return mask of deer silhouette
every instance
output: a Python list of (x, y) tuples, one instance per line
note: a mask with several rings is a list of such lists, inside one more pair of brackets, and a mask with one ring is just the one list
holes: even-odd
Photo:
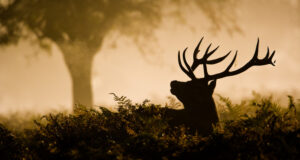
[[(222, 72), (212, 75), (208, 74), (207, 65), (217, 64), (224, 60), (224, 59), (230, 55), (231, 51), (222, 57), (211, 60), (207, 59), (220, 47), (218, 46), (214, 49), (210, 51), (211, 43), (207, 48), (202, 58), (200, 59), (197, 58), (199, 52), (200, 52), (199, 48), (203, 38), (203, 36), (196, 47), (195, 47), (193, 55), (193, 62), (191, 66), (188, 63), (185, 57), (187, 48), (184, 49), (183, 54), (183, 62), (185, 67), (182, 65), (180, 51), (178, 51), (178, 62), (181, 69), (191, 80), (186, 82), (174, 81), (170, 83), (171, 88), (170, 92), (178, 98), (184, 105), (184, 109), (180, 110), (168, 110), (168, 114), (173, 118), (170, 122), (171, 125), (176, 125), (183, 124), (189, 127), (193, 131), (198, 131), (199, 134), (206, 135), (211, 133), (213, 129), (213, 125), (215, 125), (219, 120), (214, 100), (212, 96), (216, 85), (216, 80), (222, 78), (239, 74), (245, 71), (253, 66), (259, 66), (266, 65), (270, 64), (274, 66), (276, 61), (273, 62), (272, 59), (276, 51), (273, 51), (270, 56), (270, 51), (268, 47), (266, 56), (262, 59), (258, 59), (259, 45), (259, 38), (257, 41), (256, 47), (253, 58), (243, 66), (237, 70), (231, 71), (230, 70), (234, 63), (236, 59), (238, 50), (237, 50), (233, 59), (226, 69)], [(203, 65), (204, 78), (197, 78), (194, 73), (195, 69), (200, 65)]]

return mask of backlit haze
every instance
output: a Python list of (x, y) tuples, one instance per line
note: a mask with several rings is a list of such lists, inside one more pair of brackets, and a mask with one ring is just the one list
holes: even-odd
[[(264, 57), (268, 46), (275, 51), (276, 66), (269, 66), (254, 67), (239, 75), (218, 80), (215, 92), (232, 99), (237, 102), (244, 97), (250, 97), (253, 91), (268, 95), (272, 94), (280, 101), (286, 102), (286, 95), (293, 95), (296, 99), (300, 99), (300, 51), (300, 1), (295, 0), (284, 3), (280, 1), (261, 1), (257, 3), (249, 0), (243, 2), (238, 5), (236, 21), (242, 32), (235, 32), (231, 34), (223, 29), (216, 32), (210, 32), (211, 26), (208, 20), (203, 17), (196, 17), (191, 12), (186, 20), (187, 26), (165, 20), (159, 29), (154, 32), (157, 38), (156, 42), (150, 43), (153, 53), (143, 54), (129, 38), (121, 37), (114, 43), (110, 43), (116, 40), (113, 35), (106, 37), (103, 47), (96, 56), (93, 63), (93, 71), (92, 80), (94, 99), (94, 105), (111, 106), (116, 104), (109, 93), (126, 96), (135, 102), (141, 102), (146, 98), (153, 102), (163, 104), (168, 101), (166, 97), (171, 95), (170, 90), (170, 81), (175, 80), (185, 81), (190, 79), (180, 70), (177, 61), (177, 52), (188, 46), (187, 55), (189, 62), (194, 48), (203, 35), (204, 39), (200, 49), (202, 54), (210, 42), (214, 47), (221, 45), (213, 57), (219, 57), (231, 50), (239, 50), (234, 69), (239, 68), (250, 60), (253, 55), (258, 36), (260, 40), (259, 57)], [(71, 81), (61, 53), (54, 44), (50, 53), (42, 50), (23, 40), (20, 44), (0, 49), (0, 113), (23, 111), (42, 112), (52, 110), (70, 110), (72, 103)], [(209, 74), (223, 71), (233, 58), (233, 54), (220, 64), (209, 68)], [(201, 76), (201, 68), (196, 75)]]

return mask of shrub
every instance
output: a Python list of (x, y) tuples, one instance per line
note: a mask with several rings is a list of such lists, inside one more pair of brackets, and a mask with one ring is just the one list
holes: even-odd
[(1, 159), (11, 159), (9, 160), (16, 159), (21, 159), (22, 151), (22, 145), (18, 140), (6, 127), (1, 124), (0, 125), (0, 151)]
[[(147, 99), (141, 104), (134, 104), (124, 96), (120, 97), (113, 95), (119, 106), (115, 113), (103, 107), (95, 108), (87, 108), (83, 106), (77, 106), (76, 113), (69, 114), (65, 113), (50, 113), (34, 120), (35, 127), (28, 128), (18, 132), (9, 130), (6, 126), (0, 125), (0, 140), (1, 144), (0, 148), (1, 156), (5, 159), (117, 159), (199, 159), (203, 158), (216, 159), (299, 159), (300, 137), (300, 128), (298, 119), (299, 113), (298, 109), (299, 105), (290, 96), (290, 102), (288, 107), (284, 108), (273, 102), (272, 97), (265, 98), (261, 97), (242, 102), (241, 104), (234, 104), (228, 99), (220, 96), (221, 102), (225, 103), (221, 112), (221, 121), (214, 129), (213, 133), (207, 137), (203, 137), (195, 133), (190, 132), (188, 128), (184, 126), (180, 126), (170, 127), (168, 123), (170, 117), (166, 116), (166, 108), (159, 105), (151, 104)], [(176, 101), (171, 102), (177, 105)]]

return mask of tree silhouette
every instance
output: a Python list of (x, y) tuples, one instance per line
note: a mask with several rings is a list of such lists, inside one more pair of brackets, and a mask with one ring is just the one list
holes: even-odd
[[(187, 7), (194, 6), (198, 7), (211, 21), (215, 29), (219, 29), (222, 25), (226, 25), (225, 27), (230, 28), (228, 24), (232, 24), (232, 9), (234, 2), (230, 0), (212, 0), (208, 1), (204, 0), (195, 0), (186, 2), (182, 0), (83, 0), (4, 0), (0, 2), (0, 45), (5, 46), (11, 44), (16, 44), (20, 40), (33, 40), (43, 48), (51, 43), (57, 45), (63, 54), (64, 60), (72, 79), (73, 95), (73, 103), (80, 103), (89, 106), (93, 104), (91, 80), (91, 68), (93, 59), (95, 55), (101, 48), (105, 37), (112, 32), (116, 32), (120, 35), (132, 37), (135, 42), (139, 42), (142, 37), (152, 36), (152, 31), (158, 27), (161, 22), (163, 17), (168, 16), (178, 18), (187, 10)], [(176, 14), (166, 14), (167, 12)]]

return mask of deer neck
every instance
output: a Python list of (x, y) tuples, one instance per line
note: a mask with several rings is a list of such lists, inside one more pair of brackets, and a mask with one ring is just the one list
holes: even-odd
[(202, 120), (209, 121), (213, 123), (219, 122), (218, 121), (218, 116), (214, 100), (212, 99), (214, 98), (209, 98), (204, 101), (202, 101), (196, 100), (190, 103), (186, 104), (184, 104), (184, 110), (191, 115), (195, 115), (197, 117)]

